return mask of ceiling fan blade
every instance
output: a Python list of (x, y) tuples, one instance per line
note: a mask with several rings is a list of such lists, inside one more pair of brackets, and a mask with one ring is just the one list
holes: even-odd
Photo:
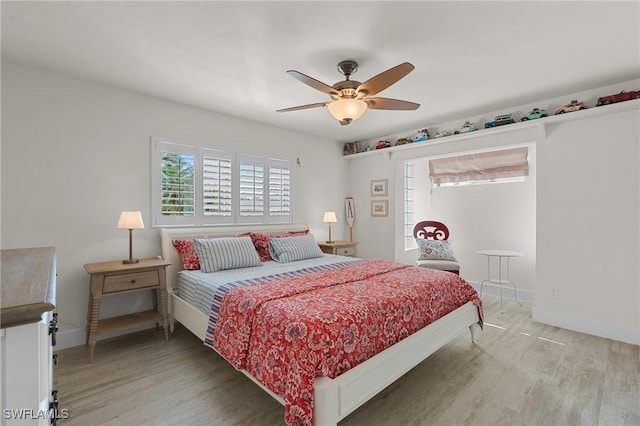
[(282, 109), (275, 111), (278, 112), (287, 112), (301, 110), (314, 108), (319, 107), (325, 107), (327, 103), (313, 103), (315, 104), (310, 104), (299, 106)]
[(368, 103), (368, 108), (372, 109), (391, 110), (415, 110), (419, 108), (420, 104), (408, 101), (384, 98), (375, 97), (377, 98), (367, 98), (364, 100)]
[(415, 68), (412, 64), (406, 62), (387, 70), (371, 78), (360, 85), (357, 90), (359, 92), (366, 92), (367, 97), (376, 94), (392, 85), (404, 77)]
[(317, 90), (330, 95), (337, 95), (338, 93), (334, 88), (320, 81), (294, 70), (288, 70), (287, 73), (298, 80)]

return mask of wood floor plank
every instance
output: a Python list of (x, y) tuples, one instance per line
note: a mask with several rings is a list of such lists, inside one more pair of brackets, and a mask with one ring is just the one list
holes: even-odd
[[(640, 347), (535, 323), (531, 319), (531, 304), (507, 301), (501, 306), (497, 297), (484, 296), (486, 325), (475, 344), (471, 343), (469, 333), (461, 333), (449, 344), (442, 348), (341, 422), (339, 426), (430, 425), (640, 425)], [(58, 365), (54, 370), (54, 383), (59, 392), (60, 406), (69, 410), (70, 418), (64, 421), (64, 425), (261, 425), (283, 425), (283, 407), (184, 328), (179, 326), (166, 343), (162, 331), (149, 330), (100, 342), (96, 347), (94, 362), (88, 365), (85, 346), (58, 351)]]

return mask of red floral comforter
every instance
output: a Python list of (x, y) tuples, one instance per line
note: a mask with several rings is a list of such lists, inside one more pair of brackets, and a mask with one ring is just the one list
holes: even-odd
[(214, 339), (214, 348), (238, 369), (244, 369), (285, 401), (285, 422), (291, 425), (313, 425), (313, 392), (314, 376), (325, 376), (334, 378), (471, 300), (482, 307), (476, 291), (464, 280), (455, 274), (380, 260), (375, 260), (307, 276), (287, 278), (265, 284), (236, 288), (229, 291), (223, 300)]

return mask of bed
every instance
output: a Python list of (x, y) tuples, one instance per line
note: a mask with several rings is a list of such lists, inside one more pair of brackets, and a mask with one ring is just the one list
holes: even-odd
[[(313, 273), (291, 273), (295, 268), (270, 262), (262, 263), (268, 275), (279, 279), (237, 289), (218, 299), (218, 307), (209, 313), (195, 299), (190, 297), (190, 290), (178, 289), (178, 275), (183, 283), (191, 271), (183, 271), (183, 260), (173, 244), (174, 240), (207, 239), (244, 236), (251, 232), (269, 235), (303, 235), (309, 231), (307, 225), (301, 224), (245, 226), (206, 228), (164, 228), (160, 230), (163, 257), (172, 263), (167, 269), (167, 289), (169, 296), (170, 327), (173, 332), (176, 320), (224, 357), (233, 365), (278, 401), (285, 406), (285, 421), (290, 424), (336, 425), (337, 423), (467, 328), (471, 331), (471, 339), (474, 343), (477, 331), (482, 323), (482, 309), (477, 294), (464, 296), (469, 300), (427, 325), (415, 330), (402, 330), (403, 336), (376, 354), (358, 355), (363, 359), (337, 367), (339, 371), (331, 371), (325, 375), (311, 377), (311, 414), (297, 413), (292, 408), (290, 385), (267, 383), (260, 369), (267, 363), (268, 343), (251, 345), (258, 352), (253, 357), (234, 346), (238, 344), (237, 336), (227, 336), (224, 330), (233, 329), (234, 321), (244, 323), (244, 319), (230, 316), (231, 311), (248, 316), (244, 309), (235, 309), (243, 303), (237, 298), (246, 297), (252, 290), (281, 293), (288, 287), (296, 294), (301, 286), (313, 286), (314, 296), (321, 299), (351, 292), (354, 299), (358, 299), (370, 281), (397, 281), (419, 273), (425, 273), (424, 269), (392, 262), (345, 258), (329, 255), (307, 261), (312, 264), (302, 263), (305, 271), (313, 269)], [(284, 313), (296, 310), (291, 303), (305, 303), (303, 294), (301, 302), (294, 302), (295, 295), (288, 294), (275, 302)], [(253, 267), (231, 272), (227, 280), (237, 282), (254, 279), (250, 269), (262, 269)], [(340, 281), (349, 281), (348, 286), (361, 286), (343, 288), (332, 282), (318, 288), (328, 277)], [(292, 363), (284, 376), (289, 378), (298, 371), (298, 364)], [(437, 279), (448, 279), (446, 272), (434, 271), (426, 274), (436, 274)], [(259, 319), (255, 327), (258, 331), (262, 325), (274, 319)], [(403, 285), (396, 285), (397, 291), (410, 292)], [(245, 363), (238, 362), (237, 353), (247, 358)], [(325, 350), (321, 348), (315, 353), (309, 352), (311, 358)], [(349, 277), (367, 275), (362, 281)], [(258, 308), (252, 315), (263, 314)], [(276, 271), (267, 268), (272, 263)], [(296, 383), (305, 381), (295, 378)], [(279, 392), (286, 387), (287, 393)], [(291, 341), (286, 332), (284, 337)]]

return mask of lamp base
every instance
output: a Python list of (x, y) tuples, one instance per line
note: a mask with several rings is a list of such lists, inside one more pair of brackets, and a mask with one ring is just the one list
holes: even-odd
[(139, 263), (139, 259), (126, 259), (121, 262), (124, 264), (132, 264)]
[(328, 240), (325, 242), (331, 244), (335, 242), (336, 241), (332, 241)]

